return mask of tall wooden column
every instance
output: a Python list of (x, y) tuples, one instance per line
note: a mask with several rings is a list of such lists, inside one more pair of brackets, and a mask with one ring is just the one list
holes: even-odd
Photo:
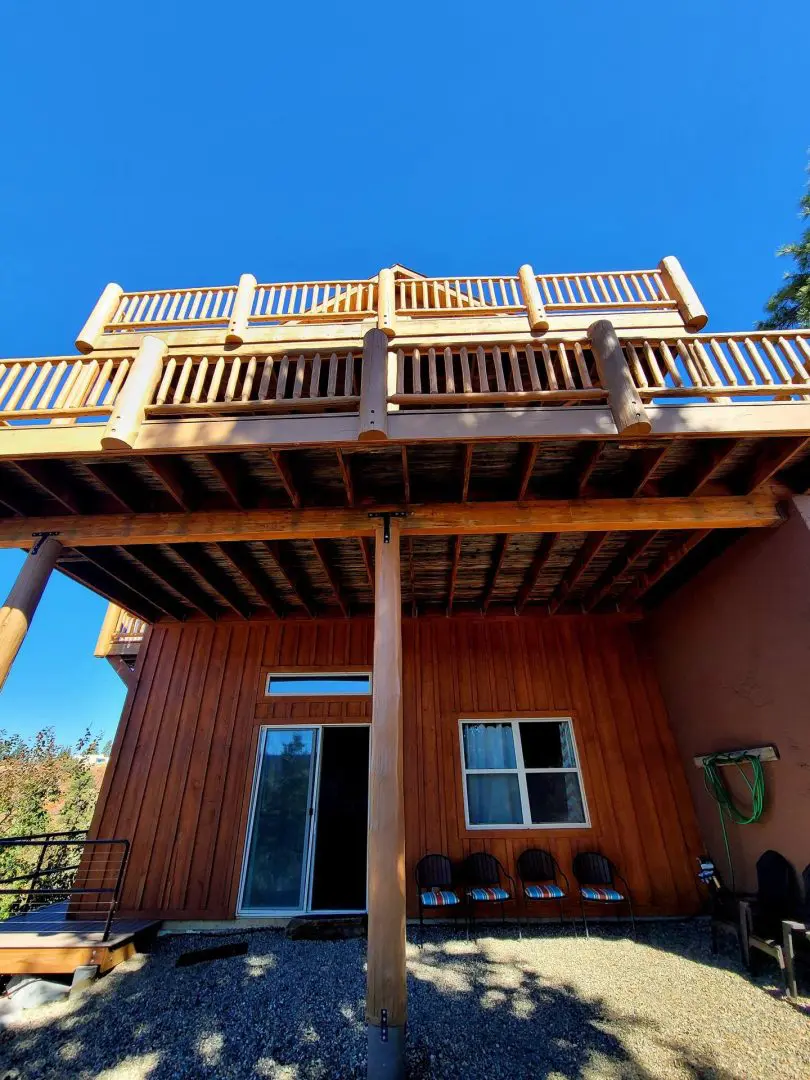
[(400, 534), (395, 522), (390, 524), (390, 541), (385, 542), (383, 528), (377, 529), (375, 551), (375, 612), (373, 666), (373, 695), (371, 741), (368, 899), (368, 963), (366, 1013), (368, 1025), (368, 1080), (397, 1080), (404, 1076), (404, 1035), (407, 1011), (405, 934), (406, 912), (405, 885), (405, 825), (404, 820)]
[(46, 537), (28, 556), (0, 612), (0, 689), (2, 689), (15, 658), (23, 642), (47, 582), (62, 548), (62, 543), (54, 537)]

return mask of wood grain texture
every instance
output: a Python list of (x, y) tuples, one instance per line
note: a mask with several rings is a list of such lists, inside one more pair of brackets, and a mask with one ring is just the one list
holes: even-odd
[[(443, 850), (455, 861), (485, 847), (499, 857), (513, 875), (517, 857), (526, 846), (548, 847), (569, 875), (574, 853), (596, 847), (616, 861), (631, 884), (636, 907), (643, 914), (685, 914), (697, 910), (696, 857), (702, 851), (693, 809), (654, 671), (633, 635), (645, 632), (613, 617), (490, 618), (403, 619), (403, 679), (406, 875), (410, 916), (416, 913), (412, 870), (421, 854)], [(262, 724), (372, 722), (369, 699), (265, 699), (259, 692), (267, 671), (368, 670), (372, 665), (373, 623), (368, 619), (284, 623), (279, 621), (154, 626), (139, 657), (139, 685), (128, 697), (93, 824), (93, 835), (129, 837), (133, 846), (122, 906), (123, 914), (176, 919), (229, 918), (235, 910), (258, 732)], [(464, 824), (458, 718), (495, 715), (572, 715), (592, 824), (582, 829), (469, 831)]]

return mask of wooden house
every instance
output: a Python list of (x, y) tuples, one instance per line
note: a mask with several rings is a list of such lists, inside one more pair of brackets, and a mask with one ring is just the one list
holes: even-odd
[[(269, 918), (309, 912), (369, 912), (368, 1018), (373, 1044), (383, 1026), (395, 1052), (405, 1019), (404, 925), (416, 912), (414, 865), (425, 853), (493, 852), (514, 877), (517, 856), (528, 846), (549, 849), (569, 876), (576, 851), (600, 849), (622, 868), (640, 916), (691, 914), (699, 908), (696, 859), (714, 840), (716, 811), (701, 793), (693, 755), (740, 744), (784, 743), (771, 775), (784, 846), (795, 845), (795, 770), (804, 745), (791, 695), (804, 671), (796, 644), (779, 645), (779, 625), (787, 609), (804, 651), (809, 640), (790, 575), (808, 574), (804, 493), (810, 483), (810, 333), (704, 333), (707, 315), (678, 261), (668, 256), (654, 269), (603, 273), (537, 274), (526, 264), (514, 276), (435, 279), (396, 265), (367, 280), (262, 284), (246, 273), (237, 285), (130, 293), (108, 284), (77, 339), (79, 355), (5, 360), (0, 365), (0, 545), (32, 550), (0, 620), (0, 681), (8, 671), (50, 571), (55, 568), (111, 601), (98, 649), (126, 680), (128, 692), (91, 835), (128, 840), (131, 853), (120, 899), (121, 917), (189, 922)], [(783, 695), (771, 713), (748, 700), (734, 641), (748, 640), (761, 696)], [(761, 660), (760, 639), (771, 641), (770, 666)], [(755, 850), (738, 853), (750, 872)]]

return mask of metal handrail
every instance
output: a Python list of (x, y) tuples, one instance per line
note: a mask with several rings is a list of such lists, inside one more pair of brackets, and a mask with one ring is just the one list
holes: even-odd
[[(35, 868), (32, 872), (0, 880), (0, 895), (24, 897), (21, 914), (29, 912), (33, 898), (96, 896), (105, 898), (106, 911), (102, 941), (108, 940), (114, 915), (118, 908), (130, 851), (130, 841), (122, 838), (86, 838), (87, 829), (0, 838), (0, 851), (14, 847), (40, 847), (40, 851)], [(91, 869), (92, 852), (105, 847), (110, 849), (120, 846), (121, 855), (114, 878), (109, 884), (88, 887), (87, 882)], [(53, 848), (74, 848), (82, 848), (80, 860), (72, 865), (43, 866), (46, 852)], [(37, 884), (49, 875), (80, 872), (85, 867), (85, 877), (77, 886), (75, 876), (70, 884), (53, 889), (53, 882)], [(105, 865), (102, 872), (105, 876), (109, 868)], [(20, 887), (23, 882), (28, 883), (28, 888)]]

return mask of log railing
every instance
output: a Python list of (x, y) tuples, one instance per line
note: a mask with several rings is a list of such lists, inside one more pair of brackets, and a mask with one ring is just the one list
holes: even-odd
[(236, 285), (218, 287), (147, 291), (122, 294), (112, 317), (104, 326), (105, 332), (137, 331), (176, 326), (209, 326), (226, 325), (229, 321), (237, 289)]
[(71, 422), (81, 419), (102, 419), (109, 416), (126, 378), (132, 358), (124, 356), (87, 358), (72, 356), (57, 356), (49, 358), (30, 358), (0, 361), (0, 423), (52, 420)]
[(563, 404), (604, 400), (605, 393), (596, 382), (592, 357), (586, 343), (541, 342), (533, 345), (456, 347), (396, 350), (396, 392), (388, 399), (397, 406), (463, 405), (536, 403)]
[(316, 353), (188, 356), (170, 353), (165, 360), (162, 375), (151, 402), (146, 407), (147, 416), (187, 415), (250, 414), (307, 410), (358, 409), (361, 384), (361, 352), (357, 350), (327, 353)]
[[(697, 330), (705, 326), (706, 314), (677, 260), (668, 256), (653, 270), (536, 275), (532, 267), (525, 263), (515, 275), (448, 277), (424, 277), (388, 267), (369, 279), (260, 283), (250, 274), (242, 274), (238, 285), (124, 292), (118, 284), (107, 285), (76, 340), (77, 348), (84, 353), (103, 347), (105, 337), (159, 330), (211, 330), (222, 326), (227, 344), (242, 344), (248, 329), (271, 325), (377, 320), (377, 324), (389, 337), (397, 335), (397, 316), (408, 322), (415, 318), (507, 315), (527, 317), (531, 331), (545, 331), (549, 326), (546, 315), (582, 314), (679, 312), (687, 329)], [(662, 325), (672, 325), (671, 313)]]
[(377, 310), (377, 283), (373, 280), (327, 282), (323, 281), (295, 282), (257, 285), (249, 322), (254, 325), (267, 322), (360, 320), (374, 316)]
[(810, 331), (752, 332), (733, 334), (704, 334), (680, 338), (627, 340), (623, 346), (635, 384), (642, 399), (660, 401), (676, 398), (696, 398), (710, 400), (761, 398), (777, 400), (810, 400)]
[[(201, 415), (228, 416), (340, 411), (354, 413), (360, 409), (364, 383), (363, 344), (334, 351), (272, 351), (246, 345), (232, 351), (173, 350), (147, 335), (136, 353), (96, 352), (91, 356), (0, 360), (0, 424), (5, 427), (47, 423), (106, 422), (117, 412), (125, 412), (136, 429), (143, 419)], [(483, 345), (467, 343), (435, 348), (397, 347), (395, 342), (382, 345), (389, 406), (397, 408), (451, 407), (468, 405), (581, 404), (604, 402), (607, 391), (600, 379), (589, 339), (585, 335), (579, 340), (555, 340), (546, 336), (532, 341)], [(618, 332), (620, 348), (640, 400), (646, 403), (712, 401), (726, 404), (756, 399), (775, 401), (810, 401), (810, 330), (659, 336)]]
[(130, 614), (122, 609), (115, 627), (110, 638), (110, 646), (130, 646), (141, 642), (148, 627), (148, 623), (144, 620)]

